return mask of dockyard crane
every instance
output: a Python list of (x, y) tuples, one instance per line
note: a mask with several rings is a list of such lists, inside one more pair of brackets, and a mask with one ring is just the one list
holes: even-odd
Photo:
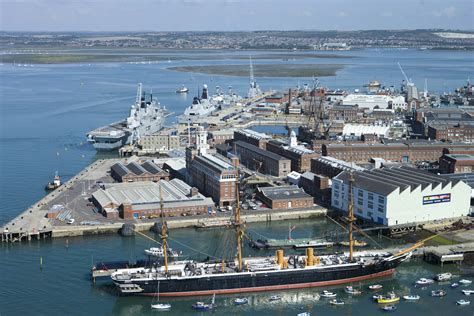
[(406, 83), (409, 84), (413, 84), (413, 81), (412, 83), (411, 79), (408, 78), (402, 67), (400, 63), (398, 62), (399, 69), (401, 70), (402, 74), (404, 77)]

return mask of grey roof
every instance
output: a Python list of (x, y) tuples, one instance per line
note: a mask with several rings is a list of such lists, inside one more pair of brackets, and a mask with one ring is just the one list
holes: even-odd
[(448, 157), (454, 160), (461, 161), (473, 161), (474, 159), (474, 155), (470, 154), (445, 154), (444, 156)]
[(121, 177), (122, 177), (130, 173), (131, 172), (123, 163), (119, 162), (118, 162), (112, 166), (111, 169), (117, 174)]
[(314, 178), (315, 174), (313, 172), (307, 171), (302, 174), (301, 173), (301, 178), (303, 178), (307, 179), (311, 181), (314, 181)]
[(127, 166), (127, 168), (135, 174), (138, 175), (140, 175), (147, 172), (144, 168), (137, 163), (135, 162), (130, 162)]
[(260, 192), (266, 197), (272, 200), (283, 200), (303, 198), (312, 198), (311, 196), (304, 192), (304, 190), (295, 186), (282, 186), (278, 187), (262, 187), (258, 188), (259, 192)]
[(274, 153), (264, 150), (256, 146), (247, 143), (242, 141), (237, 141), (233, 143), (236, 144), (236, 145), (247, 149), (257, 153), (270, 159), (277, 160), (290, 160)]
[[(400, 167), (384, 168), (361, 172), (354, 172), (354, 186), (365, 190), (383, 195), (387, 195), (399, 188), (400, 192), (401, 192), (407, 189), (413, 190), (419, 187), (424, 189), (429, 186), (435, 187), (441, 184), (443, 188), (452, 181), (430, 173), (429, 172), (405, 166)], [(349, 182), (350, 173), (345, 171), (334, 178), (341, 180), (345, 183)]]
[(150, 160), (146, 160), (141, 166), (147, 171), (152, 174), (157, 174), (163, 172), (163, 170), (158, 166)]
[(441, 174), (440, 176), (448, 179), (452, 181), (462, 181), (469, 185), (473, 190), (474, 188), (474, 173), (457, 173), (453, 174)]
[(157, 183), (149, 181), (126, 183), (108, 184), (105, 190), (100, 189), (93, 193), (93, 197), (103, 206), (112, 204), (117, 206), (127, 202), (133, 205), (145, 205), (142, 207), (147, 208), (151, 205), (156, 205), (160, 203), (160, 194), (162, 195), (164, 205), (168, 207), (170, 202), (174, 205), (186, 205), (181, 203), (191, 202), (196, 205), (209, 204), (213, 204), (212, 199), (205, 197), (199, 193), (191, 198), (189, 195), (191, 187), (184, 182), (178, 179), (174, 179), (169, 181), (161, 180)]

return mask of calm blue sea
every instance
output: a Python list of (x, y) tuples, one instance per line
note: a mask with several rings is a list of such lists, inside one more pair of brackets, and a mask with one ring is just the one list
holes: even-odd
[[(123, 118), (134, 100), (137, 82), (142, 82), (147, 91), (153, 88), (153, 95), (164, 105), (177, 114), (181, 114), (201, 85), (207, 83), (212, 92), (217, 84), (226, 91), (229, 85), (242, 96), (247, 92), (248, 78), (174, 72), (166, 69), (173, 66), (215, 64), (247, 64), (247, 59), (191, 61), (184, 60), (147, 64), (114, 63), (19, 66), (0, 64), (0, 225), (4, 224), (44, 195), (43, 187), (58, 171), (65, 181), (100, 156), (85, 142), (85, 135), (89, 130)], [(151, 246), (148, 241), (138, 237), (128, 239), (112, 235), (69, 238), (67, 249), (65, 239), (59, 239), (11, 245), (2, 244), (0, 248), (0, 315), (62, 315), (66, 313), (74, 315), (126, 315), (157, 314), (150, 311), (150, 299), (118, 297), (108, 283), (92, 285), (88, 277), (91, 261), (141, 258), (144, 248)], [(254, 60), (254, 64), (265, 63), (342, 63), (346, 66), (333, 77), (320, 78), (321, 84), (330, 88), (359, 89), (370, 80), (378, 80), (387, 86), (398, 86), (403, 78), (396, 62), (402, 64), (407, 75), (422, 89), (426, 77), (429, 90), (439, 92), (451, 91), (465, 83), (468, 77), (474, 77), (474, 58), (472, 52), (443, 51), (391, 50), (375, 49), (337, 53), (354, 57), (338, 59)], [(219, 307), (215, 314), (248, 315), (294, 315), (303, 311), (311, 311), (313, 315), (374, 315), (382, 313), (367, 294), (351, 300), (343, 307), (333, 308), (323, 301), (315, 301), (312, 296), (317, 290), (285, 292), (283, 302), (269, 303), (267, 294), (249, 295), (250, 305), (242, 307), (232, 307), (231, 296), (216, 299)], [(412, 282), (420, 276), (431, 277), (440, 267), (413, 262), (403, 265), (397, 272), (396, 277), (382, 281), (386, 288), (393, 288), (401, 293), (418, 293), (423, 297), (418, 304), (400, 303), (397, 313), (403, 315), (427, 315), (437, 313), (473, 315), (474, 307), (457, 307), (454, 302), (461, 297), (460, 290), (449, 290), (446, 297), (439, 299), (428, 297), (429, 290), (413, 289)], [(198, 232), (190, 228), (170, 232), (173, 238), (203, 252), (219, 255), (224, 252), (220, 243), (228, 238), (223, 231)], [(310, 82), (312, 78), (256, 78), (263, 89), (282, 89)], [(300, 237), (318, 236), (327, 229), (324, 219), (296, 223)], [(288, 223), (252, 224), (250, 229), (260, 234), (281, 238), (286, 234)], [(190, 307), (193, 300), (172, 301), (173, 309), (170, 315), (192, 314)], [(464, 270), (454, 266), (446, 266), (442, 269), (473, 278)], [(176, 95), (175, 90), (183, 84), (192, 90), (188, 95)], [(269, 52), (238, 52), (245, 55)], [(40, 256), (44, 261), (43, 270), (39, 268)], [(199, 255), (182, 248), (193, 257)], [(178, 249), (181, 247), (170, 240), (171, 245)], [(170, 117), (168, 124), (173, 123), (174, 117)]]

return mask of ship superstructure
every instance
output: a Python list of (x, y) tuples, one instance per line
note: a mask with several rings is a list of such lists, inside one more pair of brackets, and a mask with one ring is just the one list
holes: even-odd
[(139, 83), (135, 102), (131, 107), (129, 115), (126, 119), (96, 129), (90, 132), (87, 136), (88, 142), (93, 144), (94, 148), (98, 150), (112, 150), (117, 149), (124, 145), (134, 143), (142, 136), (149, 135), (159, 131), (163, 126), (164, 120), (169, 113), (155, 100), (151, 93), (147, 102), (145, 94), (142, 90), (142, 84)]
[(178, 118), (178, 122), (184, 124), (198, 122), (215, 112), (223, 108), (224, 107), (229, 106), (241, 101), (243, 99), (233, 92), (231, 87), (229, 87), (229, 93), (227, 94), (221, 93), (219, 87), (216, 87), (216, 94), (211, 96), (209, 95), (209, 91), (208, 86), (204, 84), (200, 97), (194, 97), (191, 105), (186, 108), (183, 115)]

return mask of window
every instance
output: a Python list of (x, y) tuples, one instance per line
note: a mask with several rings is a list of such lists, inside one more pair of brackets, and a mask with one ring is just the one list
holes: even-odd
[(383, 205), (384, 203), (385, 205), (385, 198), (383, 196), (379, 196), (378, 199), (378, 203)]
[(363, 205), (363, 199), (359, 197), (358, 199), (358, 203), (359, 205)]
[(368, 202), (368, 207), (369, 209), (373, 209), (373, 202)]
[(368, 194), (368, 198), (369, 200), (373, 200), (374, 194), (370, 192)]
[(378, 208), (378, 212), (384, 213), (382, 212), (384, 212), (384, 208), (383, 205), (379, 205)]

